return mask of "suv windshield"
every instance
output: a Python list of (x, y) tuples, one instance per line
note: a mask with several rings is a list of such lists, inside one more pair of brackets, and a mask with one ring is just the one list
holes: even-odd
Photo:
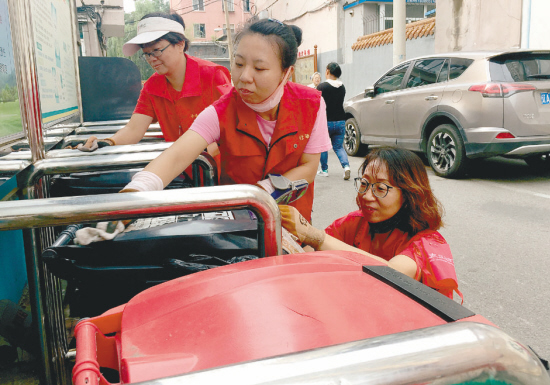
[(492, 81), (511, 82), (521, 82), (537, 80), (550, 79), (550, 53), (513, 53), (515, 54), (503, 55), (490, 59), (490, 63), (489, 68)]

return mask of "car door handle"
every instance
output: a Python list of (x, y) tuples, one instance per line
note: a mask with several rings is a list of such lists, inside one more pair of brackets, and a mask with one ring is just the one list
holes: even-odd
[(385, 104), (393, 104), (394, 102), (394, 100), (387, 100), (386, 99)]
[(429, 101), (432, 100), (437, 100), (438, 98), (438, 96), (432, 95), (425, 97), (425, 100)]

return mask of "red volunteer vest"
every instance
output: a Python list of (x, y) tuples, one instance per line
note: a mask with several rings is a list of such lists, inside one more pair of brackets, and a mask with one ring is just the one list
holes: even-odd
[(200, 112), (217, 100), (231, 89), (230, 76), (229, 72), (225, 67), (185, 54), (187, 60), (184, 85), (180, 93), (176, 91), (169, 86), (165, 76), (155, 73), (145, 82), (134, 112), (150, 116), (159, 122), (165, 141), (170, 142), (175, 141), (186, 132)]
[[(221, 155), (220, 184), (254, 184), (266, 178), (268, 174), (282, 174), (298, 166), (300, 159), (309, 140), (316, 118), (320, 104), (320, 93), (313, 89), (290, 82), (285, 85), (284, 93), (280, 103), (276, 125), (269, 148), (265, 142), (258, 126), (255, 112), (244, 104), (234, 88), (227, 94), (221, 97), (214, 105), (219, 117), (220, 127), (220, 139), (218, 143)], [(311, 183), (305, 195), (290, 205), (297, 208), (304, 217), (311, 221), (311, 215), (315, 185)]]

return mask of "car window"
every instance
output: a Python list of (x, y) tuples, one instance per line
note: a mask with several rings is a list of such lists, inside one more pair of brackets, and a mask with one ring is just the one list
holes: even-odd
[(542, 53), (533, 54), (527, 53), (513, 53), (515, 54), (504, 55), (491, 59), (489, 67), (491, 78), (493, 81), (516, 82), (520, 82), (537, 80), (550, 79), (550, 54)]
[(445, 61), (445, 58), (434, 58), (421, 60), (416, 61), (410, 73), (407, 83), (406, 87), (409, 88), (425, 85), (432, 84), (436, 82), (439, 73)]
[(444, 64), (438, 76), (437, 82), (444, 82), (448, 80), (449, 70), (449, 61), (450, 60), (446, 59)]
[(451, 58), (450, 62), (449, 79), (450, 80), (454, 79), (458, 77), (471, 65), (473, 61), (472, 59), (458, 58)]
[(379, 94), (396, 90), (400, 88), (403, 79), (409, 67), (410, 62), (406, 62), (396, 67), (388, 73), (381, 78), (375, 85), (375, 94)]

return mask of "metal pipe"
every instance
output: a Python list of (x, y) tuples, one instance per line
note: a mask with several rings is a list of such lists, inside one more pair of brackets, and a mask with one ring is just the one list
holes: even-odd
[(23, 160), (4, 160), (0, 159), (0, 175), (9, 174), (14, 174), (24, 169), (29, 166), (30, 162), (30, 159), (29, 161)]
[[(129, 119), (125, 119), (121, 120), (103, 121), (86, 122), (83, 122), (82, 125), (84, 127), (111, 125), (119, 124), (122, 125), (126, 125), (129, 121)], [(150, 125), (153, 126), (155, 125)]]
[(281, 218), (277, 204), (269, 194), (260, 188), (250, 185), (233, 185), (170, 190), (149, 192), (56, 198), (0, 202), (0, 230), (24, 229), (92, 222), (107, 221), (140, 217), (151, 217), (186, 213), (209, 212), (232, 209), (249, 208), (259, 217), (259, 242), (260, 256), (273, 256), (281, 254)]
[(51, 150), (46, 154), (46, 158), (50, 159), (55, 158), (82, 157), (97, 156), (102, 156), (116, 154), (136, 153), (157, 151), (155, 152), (161, 152), (170, 147), (173, 143), (161, 142), (143, 142), (138, 144), (109, 146), (104, 147), (92, 152), (82, 152), (77, 150), (67, 149)]
[[(162, 142), (146, 142), (142, 143), (129, 145), (121, 145), (104, 147), (92, 152), (82, 152), (77, 150), (67, 149), (51, 150), (46, 153), (46, 159), (59, 158), (71, 158), (108, 155), (129, 153), (148, 152), (154, 151), (161, 152), (170, 147), (172, 143)], [(31, 160), (31, 152), (28, 150), (23, 150), (10, 153), (0, 158), (1, 161), (6, 160)]]
[[(100, 126), (90, 126), (80, 127), (75, 130), (75, 135), (86, 135), (99, 133), (106, 134), (112, 134), (118, 132), (125, 125), (102, 125)], [(147, 133), (153, 132), (157, 133), (161, 133), (162, 131), (158, 125), (150, 125), (146, 132)]]
[[(77, 141), (83, 144), (92, 134), (92, 133), (85, 133), (83, 134), (76, 134), (68, 135), (62, 138), (63, 142), (63, 146), (71, 143)], [(163, 135), (161, 131), (147, 131), (139, 142), (142, 143), (145, 141), (155, 141), (164, 142)], [(110, 132), (99, 132), (93, 133), (98, 139), (103, 139), (107, 138), (112, 137), (115, 131)]]
[[(115, 154), (100, 156), (87, 155), (88, 153), (83, 153), (77, 157), (45, 159), (35, 163), (18, 173), (18, 186), (23, 187), (31, 186), (39, 180), (43, 175), (53, 175), (79, 172), (113, 170), (135, 167), (143, 167), (160, 155), (160, 152), (154, 152), (143, 152)], [(194, 164), (203, 169), (204, 175), (217, 183), (217, 170), (213, 159), (208, 153), (203, 153), (195, 160)]]
[(36, 67), (36, 59), (34, 53), (34, 49), (35, 43), (31, 7), (29, 3), (15, 0), (10, 0), (8, 3), (10, 18), (10, 23), (12, 27), (12, 36), (14, 52), (14, 60), (21, 114), (23, 127), (27, 138), (29, 142), (33, 161), (43, 159), (45, 155), (44, 149), (41, 105), (39, 95), (39, 85)]
[(83, 115), (82, 93), (80, 79), (79, 56), (79, 49), (76, 43), (80, 39), (79, 33), (79, 29), (77, 9), (75, 2), (69, 2), (70, 15), (71, 21), (71, 32), (74, 38), (71, 38), (73, 55), (72, 55), (74, 70), (74, 76), (76, 87), (75, 86), (76, 91), (79, 120), (81, 124), (83, 121)]
[(290, 384), (361, 384), (394, 385), (417, 384), (446, 385), (492, 379), (508, 384), (550, 385), (550, 377), (540, 361), (530, 349), (519, 343), (499, 329), (488, 325), (471, 322), (459, 322), (337, 345), (276, 357), (167, 378), (141, 382), (142, 385), (209, 384), (269, 385)]

